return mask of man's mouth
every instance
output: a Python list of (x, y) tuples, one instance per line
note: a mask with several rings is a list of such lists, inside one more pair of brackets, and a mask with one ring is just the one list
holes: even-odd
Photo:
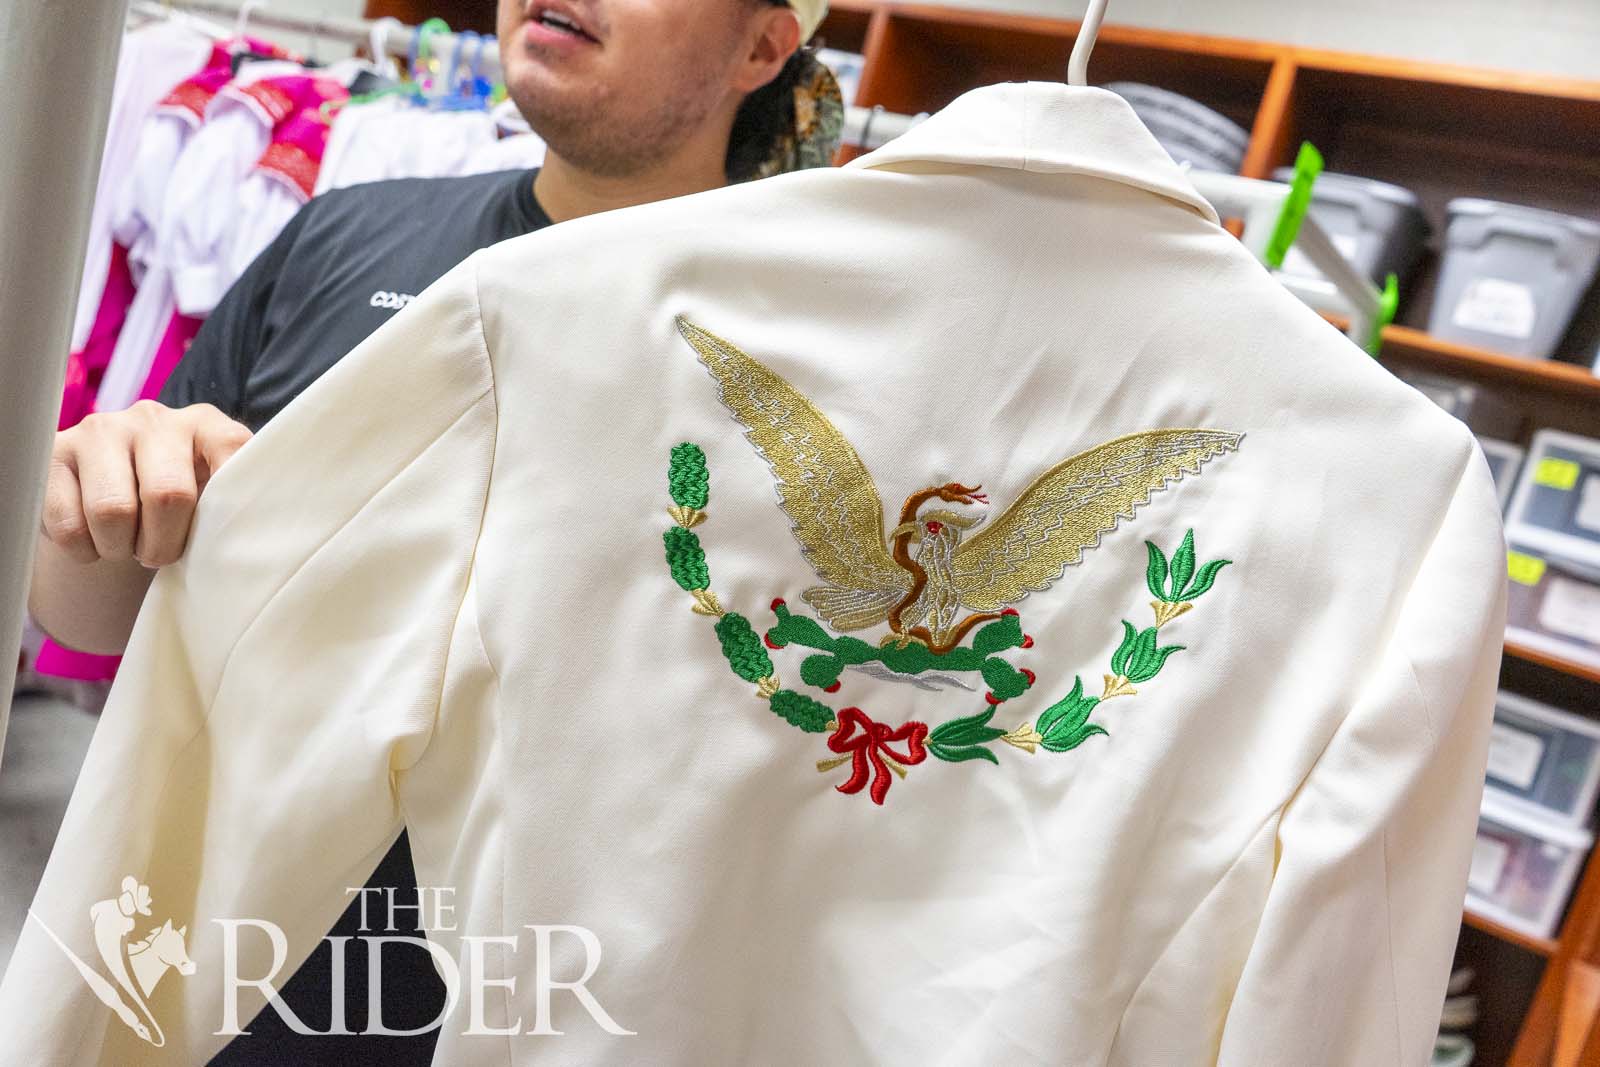
[(529, 12), (529, 20), (556, 33), (598, 43), (598, 39), (569, 12), (550, 5), (535, 3)]

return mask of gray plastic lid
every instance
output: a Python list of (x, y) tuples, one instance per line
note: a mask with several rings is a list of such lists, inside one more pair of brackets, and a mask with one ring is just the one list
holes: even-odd
[[(1410, 190), (1401, 186), (1356, 175), (1328, 171), (1324, 171), (1317, 178), (1313, 188), (1313, 197), (1321, 185), (1341, 187), (1360, 192), (1407, 210), (1421, 211), (1420, 199)], [(1293, 167), (1278, 167), (1272, 173), (1274, 180), (1286, 183), (1292, 181), (1294, 171)]]
[(1155, 86), (1137, 82), (1119, 81), (1105, 84), (1104, 88), (1124, 97), (1138, 111), (1141, 105), (1169, 110), (1183, 116), (1196, 125), (1204, 127), (1211, 133), (1231, 142), (1242, 151), (1248, 147), (1250, 133), (1225, 115), (1187, 96)]
[(1586, 218), (1528, 206), (1476, 198), (1456, 198), (1447, 203), (1449, 217), (1466, 216), (1489, 217), (1496, 216), (1565, 228), (1583, 237), (1593, 240), (1600, 239), (1600, 223)]

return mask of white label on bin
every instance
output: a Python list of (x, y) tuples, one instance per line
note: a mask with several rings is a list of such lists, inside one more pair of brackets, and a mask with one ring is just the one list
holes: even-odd
[(1584, 481), (1579, 503), (1574, 519), (1575, 523), (1582, 528), (1594, 532), (1600, 533), (1600, 475), (1590, 474)]
[(1500, 841), (1479, 835), (1475, 840), (1467, 884), (1471, 890), (1487, 897), (1492, 896), (1499, 883), (1510, 852), (1509, 847)]
[(1544, 600), (1539, 611), (1539, 622), (1547, 631), (1579, 639), (1592, 644), (1600, 644), (1600, 589), (1592, 585), (1564, 578), (1552, 577), (1548, 583)]
[(1452, 320), (1455, 325), (1468, 329), (1518, 339), (1527, 339), (1533, 334), (1537, 313), (1532, 289), (1520, 283), (1494, 278), (1477, 278), (1468, 284), (1454, 310)]
[(1488, 757), (1488, 776), (1521, 789), (1526, 789), (1532, 785), (1545, 747), (1543, 740), (1538, 736), (1496, 721), (1492, 726)]

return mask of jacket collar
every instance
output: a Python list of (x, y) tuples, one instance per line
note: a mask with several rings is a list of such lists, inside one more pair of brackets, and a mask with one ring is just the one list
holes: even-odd
[(1197, 191), (1120, 96), (1103, 89), (1045, 82), (1001, 83), (969, 91), (920, 124), (876, 150), (850, 162), (846, 167), (890, 169), (902, 163), (931, 162), (997, 167), (1047, 173), (1074, 173), (1099, 177), (1137, 187), (1182, 203), (1212, 222), (1218, 221), (1214, 209)]

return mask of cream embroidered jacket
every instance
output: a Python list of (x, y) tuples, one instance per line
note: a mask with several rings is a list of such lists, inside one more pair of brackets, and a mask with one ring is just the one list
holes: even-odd
[(236, 455), (205, 492), (187, 557), (154, 584), (0, 995), (0, 1062), (18, 1065), (201, 1064), (264, 1004), (260, 987), (226, 982), (291, 974), (405, 825), (430, 900), (430, 937), (460, 993), (435, 1060), (441, 1064), (1007, 1064), (1364, 1067), (1425, 1064), (1459, 923), (1502, 635), (1503, 549), (1490, 477), (1470, 434), (1292, 299), (1242, 250), (1118, 97), (1096, 89), (1009, 83), (974, 91), (895, 142), (853, 163), (582, 219), (475, 254), (363, 344)]

